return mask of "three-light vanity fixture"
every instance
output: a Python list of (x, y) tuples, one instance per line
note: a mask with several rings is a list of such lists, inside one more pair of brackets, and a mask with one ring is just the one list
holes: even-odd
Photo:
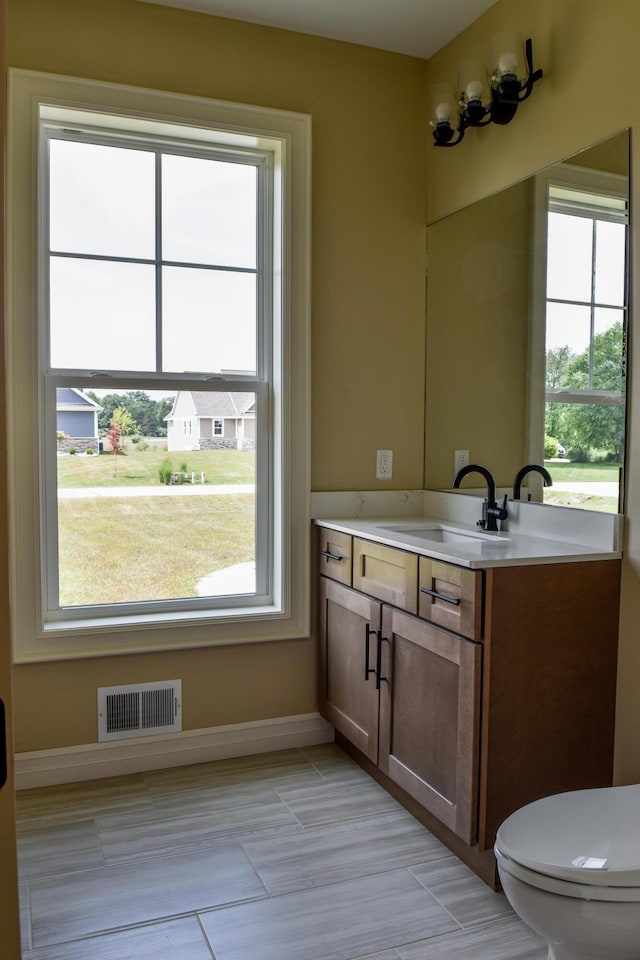
[(470, 61), (462, 63), (459, 68), (458, 79), (459, 96), (455, 95), (451, 85), (439, 82), (432, 89), (432, 121), (434, 146), (450, 147), (460, 143), (468, 127), (479, 127), (494, 123), (505, 126), (513, 119), (519, 105), (531, 95), (534, 85), (543, 75), (542, 69), (533, 70), (532, 40), (528, 39), (524, 45), (517, 40), (516, 34), (504, 32), (493, 37), (491, 67), (489, 71), (483, 61)]

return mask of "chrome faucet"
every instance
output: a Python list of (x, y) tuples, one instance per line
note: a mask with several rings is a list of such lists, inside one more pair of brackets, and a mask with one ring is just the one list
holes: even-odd
[(508, 495), (504, 495), (502, 506), (498, 506), (496, 499), (496, 487), (494, 478), (488, 469), (478, 464), (468, 464), (455, 473), (452, 486), (458, 489), (463, 478), (473, 472), (479, 472), (487, 482), (487, 498), (483, 500), (482, 519), (478, 521), (477, 525), (488, 531), (498, 532), (497, 520), (507, 520), (508, 514), (506, 507)]
[[(521, 487), (523, 479), (530, 472), (535, 472), (541, 475), (543, 479), (543, 485), (546, 487), (552, 486), (552, 478), (548, 471), (543, 466), (536, 464), (527, 464), (520, 469), (516, 475), (513, 485), (513, 500), (521, 500)], [(531, 499), (530, 493), (527, 499)]]

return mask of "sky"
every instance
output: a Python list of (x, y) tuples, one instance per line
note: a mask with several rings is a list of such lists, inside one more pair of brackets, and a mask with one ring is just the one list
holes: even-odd
[(568, 345), (575, 354), (582, 352), (589, 347), (591, 332), (591, 298), (593, 285), (596, 303), (608, 305), (596, 307), (594, 313), (594, 335), (603, 332), (616, 322), (622, 320), (625, 289), (625, 225), (597, 220), (595, 236), (596, 253), (594, 262), (593, 251), (594, 238), (592, 220), (584, 217), (551, 213), (548, 220), (547, 297), (574, 302), (568, 303), (548, 303), (547, 309), (546, 350)]
[[(156, 270), (153, 262), (156, 248), (155, 196), (156, 192), (156, 157), (154, 151), (54, 139), (50, 140), (50, 247), (53, 252), (67, 256), (52, 256), (50, 266), (51, 365), (70, 368), (153, 371), (156, 363)], [(166, 155), (161, 162), (162, 227), (157, 231), (163, 259), (181, 264), (163, 267), (162, 292), (163, 367), (166, 372), (215, 372), (224, 369), (256, 369), (256, 264), (257, 171), (254, 165), (201, 158)]]

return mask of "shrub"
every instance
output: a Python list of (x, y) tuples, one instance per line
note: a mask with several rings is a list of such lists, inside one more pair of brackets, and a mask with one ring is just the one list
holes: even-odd
[(58, 442), (63, 441), (66, 437), (66, 433), (65, 435), (64, 431), (58, 430), (56, 433), (56, 437)]
[(147, 451), (150, 447), (150, 446), (147, 442), (141, 441), (138, 445), (138, 450), (142, 452)]
[(583, 463), (593, 462), (593, 455), (590, 449), (576, 445), (568, 449), (566, 455), (571, 461)]
[(556, 438), (546, 435), (544, 436), (544, 458), (549, 459), (558, 458), (560, 443)]
[(168, 485), (170, 482), (171, 476), (173, 472), (173, 467), (169, 459), (165, 459), (161, 464), (158, 470), (159, 477), (160, 483)]
[(71, 447), (69, 450), (69, 455), (74, 455), (77, 453), (77, 449), (75, 447)]
[(85, 452), (86, 455), (93, 455), (94, 451), (92, 448), (87, 448)]

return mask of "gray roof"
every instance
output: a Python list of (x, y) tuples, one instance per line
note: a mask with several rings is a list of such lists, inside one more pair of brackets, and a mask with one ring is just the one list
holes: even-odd
[(232, 418), (245, 415), (250, 412), (255, 413), (255, 393), (244, 393), (192, 391), (191, 392), (197, 415), (206, 417), (221, 418)]
[(102, 408), (99, 404), (95, 402), (81, 390), (77, 388), (64, 387), (62, 388), (56, 388), (56, 401), (57, 409), (68, 409), (73, 408), (78, 410), (82, 409), (101, 410)]

